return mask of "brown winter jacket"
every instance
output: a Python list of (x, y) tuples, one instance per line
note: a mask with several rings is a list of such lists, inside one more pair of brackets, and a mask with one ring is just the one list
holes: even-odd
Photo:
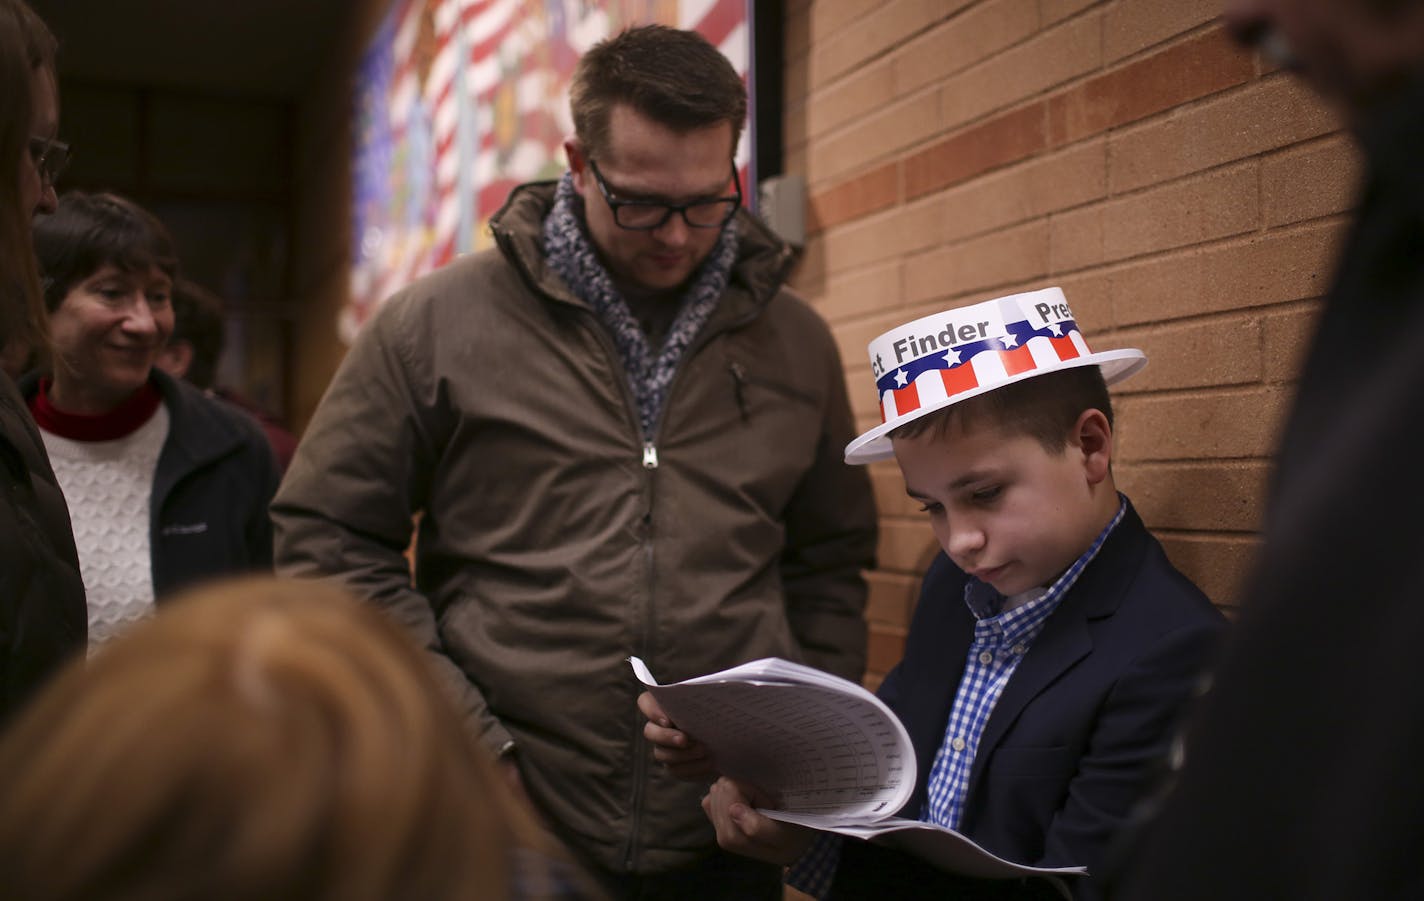
[[(866, 473), (841, 461), (853, 429), (840, 358), (825, 323), (782, 285), (792, 252), (750, 216), (741, 216), (742, 243), (729, 288), (678, 367), (654, 444), (645, 448), (632, 396), (613, 342), (596, 317), (544, 264), (540, 227), (552, 203), (553, 185), (518, 188), (492, 225), (499, 247), (464, 258), (399, 292), (364, 329), (323, 399), (273, 505), (278, 569), (297, 575), (336, 575), (404, 623), (429, 650), (476, 733), (494, 750), (512, 739), (528, 794), (565, 841), (606, 868), (648, 873), (687, 863), (713, 848), (713, 834), (698, 805), (702, 788), (665, 776), (643, 742), (629, 655), (641, 656), (661, 681), (675, 681), (771, 654), (808, 662), (855, 680), (862, 675), (865, 647), (863, 569), (874, 562), (875, 516)], [(415, 587), (402, 555), (420, 511)]]

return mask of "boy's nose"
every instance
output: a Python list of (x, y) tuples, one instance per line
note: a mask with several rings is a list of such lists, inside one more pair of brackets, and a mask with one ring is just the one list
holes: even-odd
[(985, 539), (983, 531), (974, 524), (963, 522), (946, 526), (942, 542), (947, 555), (958, 564), (962, 565), (967, 560), (971, 560), (976, 553), (982, 549)]

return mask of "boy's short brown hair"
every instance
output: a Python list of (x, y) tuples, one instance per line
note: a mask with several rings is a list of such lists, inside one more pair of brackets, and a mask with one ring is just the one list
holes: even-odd
[(956, 422), (961, 428), (995, 426), (1013, 435), (1027, 435), (1035, 439), (1049, 452), (1057, 454), (1067, 446), (1071, 429), (1085, 410), (1098, 409), (1104, 414), (1111, 428), (1113, 421), (1111, 399), (1099, 366), (1091, 365), (1072, 367), (1011, 383), (922, 416), (890, 432), (888, 438), (915, 438), (927, 434), (942, 437)]

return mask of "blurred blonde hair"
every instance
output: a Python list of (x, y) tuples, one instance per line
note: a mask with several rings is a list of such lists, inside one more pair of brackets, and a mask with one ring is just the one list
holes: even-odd
[(540, 853), (541, 839), (532, 819), (509, 795), (492, 761), (471, 743), (417, 648), (380, 614), (331, 585), (263, 578), (232, 581), (198, 589), (63, 674), (16, 722), (0, 744), (0, 882), (6, 898), (46, 901), (75, 899), (376, 901), (509, 898), (521, 849)]

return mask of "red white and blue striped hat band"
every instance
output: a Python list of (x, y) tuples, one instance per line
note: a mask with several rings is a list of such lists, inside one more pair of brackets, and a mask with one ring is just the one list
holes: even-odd
[(1060, 289), (1055, 287), (1003, 297), (923, 317), (878, 336), (869, 344), (869, 354), (881, 411), (881, 423), (850, 442), (845, 449), (845, 462), (860, 465), (893, 456), (889, 432), (926, 414), (1014, 382), (1077, 366), (1098, 365), (1108, 385), (1126, 378), (1146, 366), (1146, 356), (1138, 349), (1125, 349), (1091, 352)]

